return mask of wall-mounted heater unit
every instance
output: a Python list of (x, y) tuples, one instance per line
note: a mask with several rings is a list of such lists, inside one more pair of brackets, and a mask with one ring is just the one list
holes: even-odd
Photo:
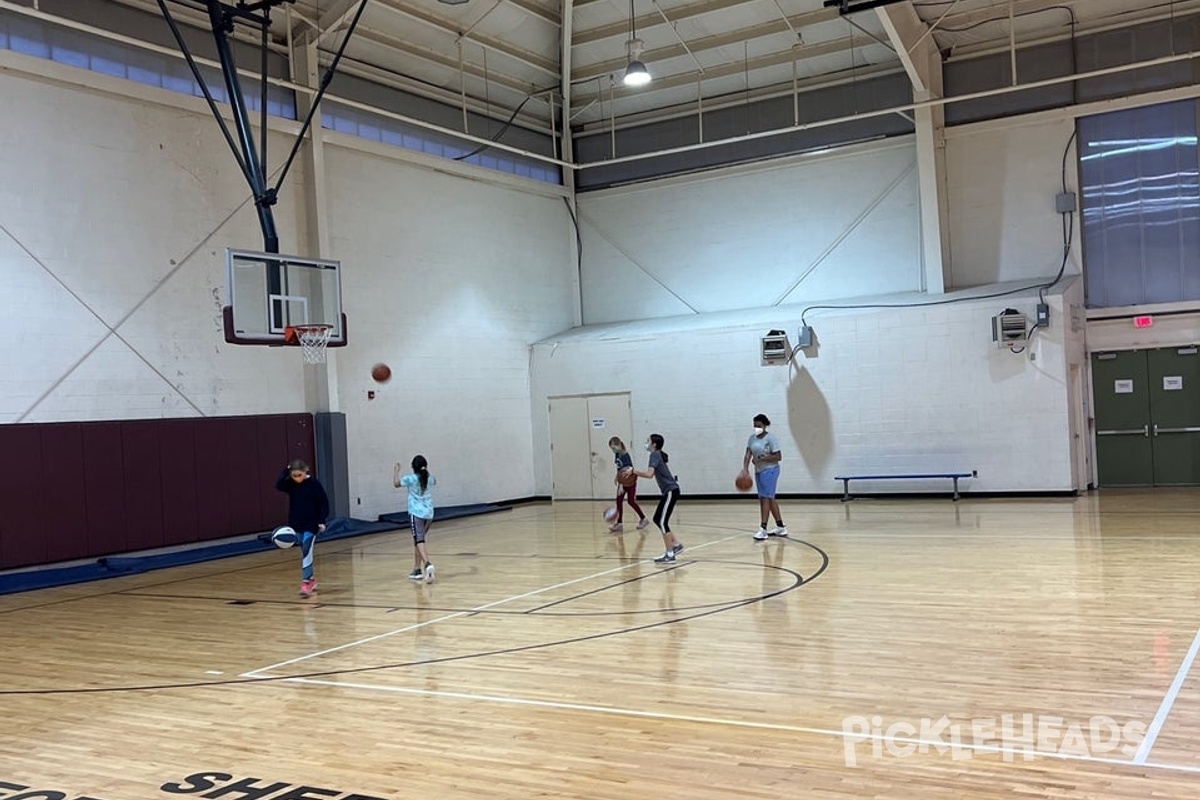
[(1028, 338), (1029, 319), (1022, 313), (1014, 309), (1009, 308), (992, 318), (992, 330), (993, 340), (999, 348), (1011, 348), (1025, 344)]
[(791, 348), (786, 332), (779, 330), (773, 330), (761, 339), (761, 362), (763, 366), (774, 365), (786, 365), (791, 359)]

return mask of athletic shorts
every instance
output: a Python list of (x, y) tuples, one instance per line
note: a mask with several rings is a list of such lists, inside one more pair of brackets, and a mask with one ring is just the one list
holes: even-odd
[(775, 499), (777, 485), (780, 474), (780, 466), (773, 466), (756, 473), (755, 477), (758, 497), (768, 499)]
[(414, 516), (410, 516), (410, 518), (414, 543), (424, 543), (426, 540), (426, 535), (432, 520), (422, 518)]

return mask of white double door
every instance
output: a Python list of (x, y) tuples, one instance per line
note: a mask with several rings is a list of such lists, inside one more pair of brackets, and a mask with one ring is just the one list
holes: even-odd
[(580, 499), (610, 499), (616, 496), (616, 488), (613, 479), (615, 472), (614, 457), (607, 444), (612, 436), (620, 437), (635, 457), (642, 441), (633, 441), (630, 398), (628, 393), (549, 398), (553, 498), (557, 500)]

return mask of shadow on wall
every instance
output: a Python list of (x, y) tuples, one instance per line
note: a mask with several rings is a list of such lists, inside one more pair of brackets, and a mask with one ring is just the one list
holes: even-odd
[(833, 448), (833, 438), (831, 412), (824, 396), (809, 372), (792, 360), (792, 371), (789, 382), (787, 403), (789, 428), (798, 451), (805, 463), (810, 475), (817, 476), (822, 475), (831, 459)]
[(1015, 351), (1004, 348), (999, 348), (993, 343), (988, 352), (988, 359), (989, 375), (994, 385), (1000, 384), (1006, 381), (1021, 377), (1025, 371), (1029, 356), (1027, 349), (1032, 343), (1028, 343), (1024, 348), (1019, 348)]

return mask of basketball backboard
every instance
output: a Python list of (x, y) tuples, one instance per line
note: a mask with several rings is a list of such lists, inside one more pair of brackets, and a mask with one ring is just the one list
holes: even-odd
[(337, 347), (346, 345), (346, 322), (341, 300), (339, 262), (276, 254), (230, 249), (226, 253), (228, 304), (224, 309), (225, 338), (228, 343), (242, 345), (284, 345), (287, 326), (322, 323), (334, 326), (328, 347)]

